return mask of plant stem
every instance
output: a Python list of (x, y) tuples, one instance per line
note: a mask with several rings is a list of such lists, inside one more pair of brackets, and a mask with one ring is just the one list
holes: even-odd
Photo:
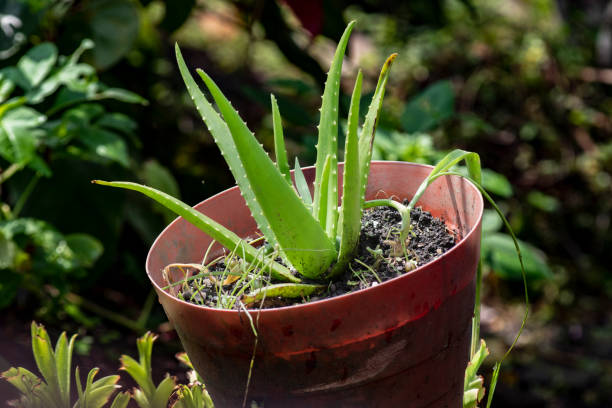
[(138, 333), (144, 332), (145, 330), (144, 326), (137, 321), (128, 318), (121, 314), (113, 312), (86, 299), (74, 293), (69, 292), (65, 296), (66, 300), (78, 306), (81, 306), (102, 317), (110, 321), (125, 327)]
[(136, 324), (142, 328), (144, 328), (153, 308), (154, 304), (155, 296), (155, 290), (151, 289), (146, 299), (141, 312), (136, 322)]
[(377, 206), (389, 206), (398, 210), (401, 216), (402, 220), (401, 230), (400, 234), (400, 238), (402, 241), (406, 238), (408, 233), (410, 229), (410, 212), (412, 207), (403, 205), (401, 203), (391, 199), (377, 199), (373, 200), (367, 201), (364, 204), (364, 208), (371, 208)]
[(15, 173), (23, 168), (23, 164), (13, 163), (7, 169), (0, 173), (0, 184), (4, 183), (7, 180), (15, 174)]
[(470, 360), (478, 350), (480, 339), (481, 297), (482, 275), (482, 258), (480, 258), (477, 269), (476, 280), (475, 299), (474, 316), (472, 320), (472, 332), (471, 345)]
[(23, 208), (28, 198), (31, 194), (40, 178), (40, 174), (35, 174), (26, 187), (20, 196), (12, 211), (12, 216), (16, 219)]

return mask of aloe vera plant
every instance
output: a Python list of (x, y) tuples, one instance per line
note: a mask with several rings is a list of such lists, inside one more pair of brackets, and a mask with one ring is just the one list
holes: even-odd
[[(347, 27), (339, 43), (329, 72), (322, 99), (314, 189), (312, 196), (297, 161), (295, 167), (295, 185), (292, 181), (283, 139), (280, 113), (275, 98), (271, 97), (274, 125), (275, 155), (278, 161), (274, 163), (211, 78), (203, 70), (197, 70), (218, 108), (220, 115), (201, 91), (188, 70), (177, 44), (176, 53), (178, 65), (187, 89), (199, 112), (227, 162), (261, 232), (269, 244), (279, 252), (284, 262), (265, 262), (273, 278), (283, 283), (259, 289), (257, 293), (247, 294), (246, 298), (259, 299), (266, 291), (283, 296), (303, 296), (320, 289), (321, 285), (303, 283), (301, 279), (320, 280), (333, 279), (343, 271), (353, 256), (358, 243), (362, 210), (368, 206), (387, 203), (365, 203), (365, 195), (377, 118), (381, 107), (391, 65), (397, 54), (392, 54), (383, 65), (369, 110), (359, 133), (359, 112), (362, 82), (362, 72), (358, 73), (353, 90), (348, 117), (348, 130), (346, 140), (342, 201), (338, 208), (338, 120), (341, 67), (348, 40), (355, 23), (351, 22)], [(138, 191), (150, 197), (191, 222), (229, 250), (241, 255), (248, 262), (259, 262), (261, 252), (242, 238), (198, 211), (168, 195), (149, 187), (129, 182), (108, 182), (94, 179), (94, 183)]]

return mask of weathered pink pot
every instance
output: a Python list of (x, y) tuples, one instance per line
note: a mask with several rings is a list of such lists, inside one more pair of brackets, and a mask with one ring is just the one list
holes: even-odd
[[(257, 323), (258, 339), (248, 399), (264, 403), (265, 408), (288, 407), (460, 407), (462, 402), (464, 371), (468, 361), (471, 321), (474, 303), (475, 277), (480, 249), (480, 225), (483, 208), (482, 197), (475, 187), (463, 179), (454, 176), (439, 179), (430, 186), (420, 202), (423, 207), (458, 231), (461, 239), (456, 246), (436, 260), (407, 274), (366, 290), (308, 304), (250, 312)], [(210, 309), (178, 300), (164, 291), (161, 271), (167, 264), (175, 262), (199, 262), (211, 241), (209, 237), (183, 219), (177, 219), (163, 231), (151, 248), (146, 265), (148, 273), (168, 317), (174, 326), (188, 355), (203, 378), (217, 407), (241, 407), (255, 340), (245, 312)], [(429, 166), (396, 162), (372, 162), (367, 199), (387, 197), (410, 198), (430, 170)], [(237, 188), (232, 188), (198, 204), (196, 208), (245, 238), (256, 230), (256, 226)], [(314, 180), (314, 168), (304, 169), (307, 180)]]

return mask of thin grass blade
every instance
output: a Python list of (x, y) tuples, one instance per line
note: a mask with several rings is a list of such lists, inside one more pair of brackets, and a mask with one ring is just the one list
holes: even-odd
[[(137, 191), (151, 198), (185, 219), (227, 248), (231, 248), (244, 247), (245, 261), (250, 262), (256, 262), (260, 256), (259, 252), (233, 232), (210, 218), (177, 199), (167, 194), (155, 189), (135, 183), (127, 182), (108, 182), (94, 179), (93, 183)], [(300, 279), (292, 275), (290, 271), (282, 265), (276, 262), (272, 262), (270, 266), (270, 270), (273, 276), (279, 279), (291, 282), (299, 282)]]
[[(353, 20), (347, 26), (339, 42), (328, 74), (322, 99), (317, 150), (315, 181), (315, 189), (313, 203), (313, 212), (321, 226), (325, 228), (330, 239), (335, 239), (335, 234), (337, 219), (337, 209), (338, 195), (337, 191), (338, 181), (337, 169), (338, 133), (338, 110), (340, 83), (342, 64), (347, 44), (355, 23)], [(323, 183), (323, 168), (328, 157), (331, 157), (329, 181)], [(323, 201), (336, 203), (333, 208), (322, 204)], [(324, 190), (323, 184), (327, 186)], [(327, 213), (331, 210), (332, 214)]]
[(209, 76), (201, 70), (197, 70), (208, 88), (229, 128), (231, 133), (219, 135), (220, 138), (227, 138), (227, 143), (232, 143), (238, 157), (230, 159), (225, 155), (227, 161), (236, 159), (240, 161), (239, 171), (233, 173), (242, 191), (244, 185), (253, 195), (244, 195), (252, 213), (259, 210), (260, 214), (254, 215), (255, 220), (264, 219), (273, 234), (282, 252), (293, 267), (306, 277), (315, 278), (325, 272), (337, 255), (334, 244), (327, 236), (322, 228), (302, 202), (291, 186), (286, 183), (283, 177), (262, 147), (232, 106)]
[(455, 149), (442, 158), (432, 170), (425, 180), (420, 185), (408, 206), (411, 210), (413, 208), (424, 193), (428, 186), (441, 174), (447, 172), (455, 165), (464, 159), (467, 165), (470, 176), (479, 186), (481, 182), (481, 172), (479, 155), (475, 153), (459, 149)]
[(290, 186), (293, 185), (290, 172), (284, 140), (282, 122), (277, 102), (275, 97), (271, 94), (271, 100), (273, 123), (274, 140), (276, 163), (277, 167)]

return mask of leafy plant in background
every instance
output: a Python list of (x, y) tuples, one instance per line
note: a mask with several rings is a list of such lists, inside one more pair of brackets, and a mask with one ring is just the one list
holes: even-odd
[[(11, 406), (23, 408), (101, 408), (109, 401), (118, 388), (119, 375), (112, 375), (93, 381), (99, 370), (95, 368), (89, 371), (84, 388), (82, 384), (77, 366), (74, 379), (78, 394), (77, 400), (71, 403), (71, 363), (76, 334), (68, 340), (65, 331), (60, 335), (54, 350), (47, 332), (43, 326), (32, 322), (31, 328), (32, 342), (32, 349), (37, 366), (43, 377), (42, 379), (23, 367), (13, 367), (0, 374), (1, 378), (12, 384), (21, 394), (18, 400), (10, 402)], [(152, 379), (151, 354), (156, 336), (147, 333), (137, 340), (139, 361), (125, 355), (121, 357), (122, 367), (134, 380), (139, 385), (130, 392), (123, 392), (116, 394), (109, 408), (125, 408), (132, 398), (142, 408), (166, 408), (170, 401), (174, 401), (171, 406), (178, 408), (213, 408), (213, 404), (199, 376), (193, 371), (193, 367), (184, 353), (176, 356), (192, 370), (188, 374), (191, 383), (177, 386), (175, 378), (167, 375), (156, 387)]]
[(31, 48), (14, 65), (0, 69), (0, 189), (13, 181), (16, 174), (23, 176), (24, 184), (11, 185), (17, 192), (17, 199), (0, 202), (0, 269), (2, 273), (0, 280), (0, 308), (11, 304), (19, 286), (39, 293), (43, 285), (50, 283), (64, 294), (73, 279), (85, 276), (85, 270), (93, 265), (104, 250), (100, 241), (91, 235), (79, 233), (64, 235), (51, 224), (43, 220), (19, 216), (25, 204), (41, 179), (52, 178), (53, 164), (57, 158), (73, 157), (86, 162), (113, 163), (129, 167), (128, 138), (134, 139), (135, 123), (126, 115), (116, 112), (109, 112), (97, 101), (113, 99), (129, 103), (147, 103), (141, 97), (124, 89), (107, 87), (99, 81), (93, 67), (79, 61), (82, 53), (95, 45), (90, 41), (85, 39), (71, 56), (59, 56), (57, 49), (52, 43), (43, 43)]

